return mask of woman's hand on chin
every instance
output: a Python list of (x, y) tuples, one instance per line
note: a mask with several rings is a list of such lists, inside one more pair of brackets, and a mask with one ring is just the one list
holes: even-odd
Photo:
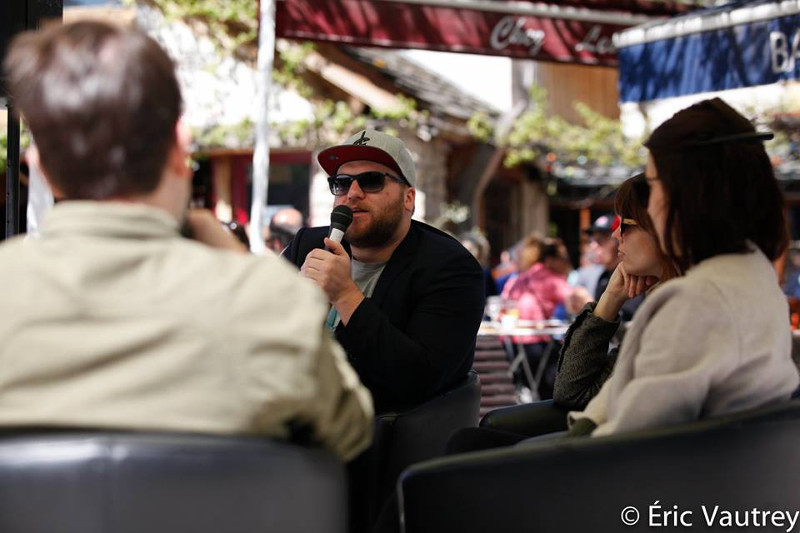
[(624, 270), (624, 266), (620, 264), (617, 269), (621, 269), (628, 298), (634, 298), (647, 291), (647, 290), (658, 282), (658, 278), (651, 276), (641, 276), (629, 274)]
[(609, 321), (616, 321), (619, 312), (625, 302), (629, 299), (634, 298), (644, 292), (658, 281), (654, 276), (640, 276), (628, 274), (621, 262), (616, 268), (608, 282), (607, 288), (601, 296), (595, 309), (595, 315)]

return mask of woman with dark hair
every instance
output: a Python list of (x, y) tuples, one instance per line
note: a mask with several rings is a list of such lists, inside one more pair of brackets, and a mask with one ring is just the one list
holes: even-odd
[[(609, 352), (609, 343), (620, 325), (619, 312), (626, 301), (646, 291), (651, 292), (663, 282), (678, 275), (676, 267), (659, 248), (657, 233), (647, 213), (647, 184), (643, 173), (625, 181), (619, 188), (615, 198), (615, 209), (620, 222), (611, 235), (619, 241), (620, 262), (599, 301), (588, 304), (567, 331), (560, 354), (552, 398), (558, 405), (572, 409), (582, 409), (596, 395), (612, 372), (619, 351), (615, 348)], [(512, 445), (526, 439), (528, 435), (500, 428), (465, 428), (455, 433), (448, 444), (448, 453), (459, 453)]]
[(722, 415), (788, 399), (798, 384), (798, 374), (790, 356), (791, 342), (787, 304), (771, 262), (779, 257), (788, 244), (781, 193), (762, 142), (772, 134), (758, 133), (746, 119), (720, 99), (706, 100), (679, 112), (656, 129), (645, 144), (650, 153), (645, 176), (649, 186), (648, 212), (658, 235), (660, 248), (685, 274), (666, 283), (640, 307), (625, 340), (610, 378), (582, 412), (570, 412), (570, 434), (604, 435)]
[(623, 182), (615, 196), (615, 210), (620, 222), (612, 235), (619, 243), (619, 255), (621, 260), (599, 301), (588, 304), (576, 318), (566, 335), (560, 354), (553, 395), (555, 403), (571, 409), (583, 409), (598, 392), (611, 373), (618, 355), (617, 347), (608, 352), (609, 344), (620, 326), (619, 313), (626, 301), (645, 292), (649, 293), (665, 281), (677, 276), (678, 270), (672, 261), (661, 251), (657, 234), (647, 211), (648, 187), (644, 174), (639, 174)]

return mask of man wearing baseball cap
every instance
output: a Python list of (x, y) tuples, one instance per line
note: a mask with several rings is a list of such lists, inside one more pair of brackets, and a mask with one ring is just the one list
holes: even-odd
[(618, 241), (612, 237), (612, 234), (619, 224), (618, 216), (610, 215), (601, 215), (594, 222), (590, 228), (586, 231), (590, 237), (589, 245), (590, 249), (593, 254), (595, 263), (602, 267), (602, 271), (596, 283), (594, 294), (595, 301), (597, 301), (605, 290), (611, 275), (619, 263), (618, 250)]
[(332, 305), (327, 322), (348, 354), (349, 360), (373, 395), (377, 412), (401, 410), (420, 404), (446, 390), (464, 378), (472, 366), (476, 335), (483, 314), (484, 302), (482, 270), (476, 260), (457, 240), (430, 226), (413, 220), (416, 178), (414, 161), (401, 139), (369, 128), (359, 132), (340, 145), (325, 149), (318, 156), (319, 163), (326, 172), (335, 206), (344, 205), (353, 210), (353, 219), (341, 244), (328, 239), (329, 227), (302, 228), (283, 254), (301, 269), (301, 274), (323, 289)]

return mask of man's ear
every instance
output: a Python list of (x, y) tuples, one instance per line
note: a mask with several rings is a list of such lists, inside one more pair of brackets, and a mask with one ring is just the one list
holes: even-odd
[(63, 192), (53, 184), (47, 172), (42, 165), (40, 154), (36, 145), (32, 143), (26, 150), (25, 155), (29, 167), (38, 169), (39, 172), (44, 178), (51, 190), (55, 199), (60, 199), (64, 198)]
[(178, 177), (191, 178), (192, 174), (190, 163), (191, 133), (189, 129), (182, 120), (179, 119), (175, 127), (175, 141), (169, 152), (168, 161), (168, 167), (172, 174)]
[(413, 214), (415, 206), (415, 199), (416, 191), (414, 187), (410, 187), (405, 191), (404, 198), (404, 205), (405, 209)]

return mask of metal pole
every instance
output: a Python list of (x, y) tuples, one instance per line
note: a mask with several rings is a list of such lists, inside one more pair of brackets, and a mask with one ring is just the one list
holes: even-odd
[(264, 208), (267, 204), (267, 198), (269, 175), (269, 138), (268, 101), (271, 87), (275, 45), (275, 0), (260, 0), (259, 48), (258, 53), (257, 100), (256, 141), (253, 160), (252, 197), (250, 220), (250, 244), (252, 253), (264, 253), (265, 245), (262, 237), (263, 217)]
[(20, 125), (19, 118), (15, 116), (10, 100), (7, 100), (6, 106), (7, 112), (7, 157), (6, 180), (5, 217), (5, 237), (9, 238), (19, 233), (20, 213), (19, 199), (20, 195), (19, 169), (20, 149)]
[[(7, 118), (7, 158), (6, 181), (5, 238), (16, 235), (20, 232), (22, 217), (27, 210), (20, 206), (20, 181), (19, 174), (20, 152), (20, 120), (15, 115), (10, 98), (6, 97), (5, 104), (8, 113)], [(1, 11), (8, 24), (3, 28), (9, 31), (5, 38), (27, 29), (38, 29), (45, 18), (61, 18), (63, 11), (63, 0), (11, 0)]]

